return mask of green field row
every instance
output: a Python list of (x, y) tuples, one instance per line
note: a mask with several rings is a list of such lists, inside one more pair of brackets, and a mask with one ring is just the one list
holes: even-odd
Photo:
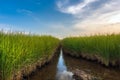
[(120, 65), (120, 34), (113, 34), (109, 35), (107, 34), (105, 35), (96, 35), (92, 36), (80, 37), (71, 37), (63, 39), (62, 44), (63, 47), (65, 51), (66, 51), (72, 55), (79, 57), (80, 56), (84, 57), (88, 59), (97, 60), (103, 64), (105, 64), (107, 67), (109, 64), (116, 65)]
[(7, 34), (0, 32), (0, 69), (2, 76), (2, 80), (10, 80), (13, 74), (25, 67), (28, 66), (29, 66), (38, 61), (38, 60), (42, 60), (43, 58), (47, 58), (46, 59), (50, 57), (50, 56), (54, 54), (55, 49), (57, 48), (59, 44), (59, 40), (58, 39), (51, 36), (43, 36), (31, 35), (27, 35), (20, 33), (22, 34), (11, 34), (13, 33)]

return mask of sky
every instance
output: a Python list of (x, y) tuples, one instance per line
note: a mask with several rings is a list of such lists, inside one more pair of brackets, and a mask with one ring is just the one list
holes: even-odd
[(30, 32), (34, 34), (47, 35), (51, 35), (55, 36), (59, 38), (63, 38), (69, 36), (78, 36), (95, 34), (102, 33), (100, 34), (113, 33), (120, 33), (120, 0), (0, 0), (0, 30), (9, 31), (15, 31)]

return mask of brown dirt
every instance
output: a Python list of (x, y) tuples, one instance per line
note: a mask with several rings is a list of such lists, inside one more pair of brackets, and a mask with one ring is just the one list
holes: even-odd
[[(36, 62), (30, 65), (24, 67), (20, 70), (15, 72), (14, 74), (13, 72), (12, 78), (11, 76), (10, 80), (22, 80), (24, 77), (25, 75), (25, 77), (30, 75), (38, 69), (36, 68), (40, 68), (47, 63), (50, 62), (54, 55), (54, 54), (48, 57), (43, 58), (40, 60), (39, 60)], [(55, 49), (54, 52), (55, 54), (56, 52), (59, 48), (59, 47)]]
[[(63, 49), (63, 51), (64, 53), (72, 56), (75, 57), (79, 58), (80, 57), (86, 59), (90, 61), (95, 61), (107, 67), (110, 66), (115, 67), (120, 67), (120, 60), (113, 60), (108, 62), (103, 59), (103, 58), (98, 55), (94, 55), (94, 54), (89, 55), (89, 53), (81, 53), (83, 52), (80, 53), (72, 52), (66, 49)], [(119, 69), (120, 69), (120, 68), (119, 68)]]

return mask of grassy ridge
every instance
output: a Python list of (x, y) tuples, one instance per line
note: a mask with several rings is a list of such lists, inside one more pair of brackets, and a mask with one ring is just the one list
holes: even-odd
[(90, 59), (94, 59), (92, 60), (96, 59), (106, 65), (109, 65), (110, 62), (112, 65), (117, 65), (119, 64), (120, 66), (120, 34), (112, 34), (110, 35), (97, 35), (85, 37), (72, 37), (63, 39), (62, 44), (62, 45), (64, 49), (65, 50), (70, 51), (70, 53), (71, 55), (80, 56)]
[(29, 66), (34, 63), (43, 58), (48, 58), (53, 54), (55, 50), (58, 46), (59, 42), (59, 40), (53, 37), (49, 36), (42, 36), (32, 35), (16, 34), (5, 34), (1, 32), (0, 35), (0, 63), (1, 61), (0, 65), (0, 69), (2, 72), (2, 79), (5, 80), (10, 80), (11, 75), (17, 71), (24, 67)]

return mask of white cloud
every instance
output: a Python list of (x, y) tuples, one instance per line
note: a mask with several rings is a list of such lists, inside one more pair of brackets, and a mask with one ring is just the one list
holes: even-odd
[[(60, 11), (67, 14), (71, 14), (75, 17), (74, 21), (77, 21), (71, 26), (73, 27), (69, 29), (71, 29), (71, 33), (73, 33), (73, 31), (76, 31), (76, 33), (90, 34), (93, 33), (119, 33), (120, 31), (120, 7), (119, 3), (120, 5), (120, 0), (110, 0), (105, 3), (103, 3), (103, 5), (94, 10), (93, 11), (91, 6), (89, 6), (89, 5), (94, 2), (99, 1), (97, 0), (84, 0), (84, 2), (80, 3), (76, 4), (78, 5), (65, 6), (65, 3), (63, 7), (63, 4), (62, 7), (57, 7), (59, 8), (59, 12)], [(84, 15), (85, 13), (89, 12), (91, 13), (87, 15), (90, 15), (86, 17), (86, 15)], [(85, 8), (83, 7), (87, 6), (91, 9)], [(81, 14), (82, 16), (83, 19), (81, 19)]]
[(84, 11), (84, 7), (85, 7), (94, 2), (99, 1), (97, 0), (84, 0), (83, 2), (79, 3), (76, 5), (65, 6), (69, 4), (69, 0), (65, 0), (65, 1), (60, 0), (57, 2), (57, 6), (61, 12), (75, 15), (76, 14), (78, 14)]
[(120, 21), (120, 11), (119, 13), (112, 16), (110, 18), (108, 21), (108, 23), (119, 23)]

